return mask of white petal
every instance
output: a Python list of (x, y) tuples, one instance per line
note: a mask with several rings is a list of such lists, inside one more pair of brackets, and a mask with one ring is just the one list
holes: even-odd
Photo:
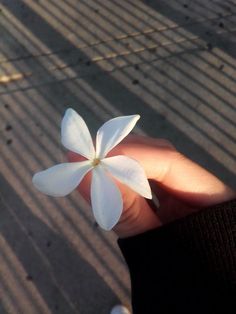
[(138, 193), (146, 198), (152, 199), (152, 195), (150, 186), (146, 177), (145, 171), (137, 161), (126, 156), (121, 156), (117, 156), (106, 158), (101, 161), (101, 165), (105, 167), (111, 174), (121, 182), (125, 184)]
[(45, 194), (52, 196), (64, 196), (68, 194), (74, 190), (79, 184), (85, 175), (92, 167), (91, 163), (88, 161), (82, 161), (84, 162), (63, 163), (52, 167), (46, 170), (39, 172), (34, 175), (32, 180), (35, 187), (40, 191)]
[(89, 159), (93, 159), (95, 155), (94, 147), (90, 133), (86, 124), (82, 117), (73, 110), (74, 109), (68, 108), (62, 120), (61, 127), (61, 139), (62, 143), (66, 148), (83, 156)]
[(102, 167), (98, 166), (93, 169), (92, 173), (93, 173), (92, 177), (91, 190), (91, 199), (92, 207), (95, 218), (97, 222), (103, 229), (107, 230), (111, 230), (115, 225), (118, 221), (120, 217), (122, 212), (123, 204), (122, 197), (120, 192), (114, 181), (110, 178), (108, 176), (105, 171)]
[(131, 115), (129, 116), (123, 116), (112, 119), (103, 124), (100, 128), (97, 133), (96, 142), (96, 156), (101, 159), (105, 157), (109, 151), (122, 141), (131, 131), (140, 117), (139, 115)]

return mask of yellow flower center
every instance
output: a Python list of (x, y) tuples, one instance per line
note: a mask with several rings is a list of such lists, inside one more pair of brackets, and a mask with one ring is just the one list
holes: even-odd
[(92, 163), (92, 164), (94, 167), (98, 165), (100, 163), (100, 159), (99, 158), (95, 158)]

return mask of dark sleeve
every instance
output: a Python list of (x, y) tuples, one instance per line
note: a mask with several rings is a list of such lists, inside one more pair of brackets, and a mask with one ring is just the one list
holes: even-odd
[(187, 314), (218, 313), (227, 314), (236, 312), (235, 302), (236, 298), (236, 257), (235, 244), (236, 222), (236, 200), (209, 208), (154, 230), (132, 237), (118, 240), (119, 245), (128, 266), (130, 272), (132, 295), (133, 314), (189, 313)]

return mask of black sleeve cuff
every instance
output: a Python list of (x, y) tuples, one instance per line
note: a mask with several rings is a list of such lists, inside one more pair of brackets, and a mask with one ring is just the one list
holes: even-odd
[(203, 210), (164, 226), (133, 237), (117, 240), (129, 268), (132, 288), (132, 301), (134, 314), (187, 313), (236, 313), (235, 303), (236, 291), (235, 285), (236, 276), (235, 232), (236, 226), (236, 201), (232, 201)]

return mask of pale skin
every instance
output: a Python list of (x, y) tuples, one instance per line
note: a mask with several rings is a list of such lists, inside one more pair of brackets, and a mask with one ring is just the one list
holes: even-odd
[[(161, 206), (157, 209), (144, 198), (131, 190), (131, 189), (117, 181), (119, 187), (123, 198), (123, 212), (118, 223), (113, 229), (120, 238), (130, 237), (161, 226), (167, 223), (186, 216), (210, 206), (236, 198), (236, 192), (229, 187), (212, 174), (177, 151), (171, 143), (166, 140), (134, 135), (129, 135), (107, 155), (109, 156), (124, 155), (136, 159), (144, 169), (151, 184), (152, 191), (157, 195)], [(90, 186), (91, 174), (89, 173), (83, 180), (77, 189), (87, 201), (90, 202)], [(85, 160), (82, 156), (72, 152), (68, 152), (68, 159), (72, 162)]]

